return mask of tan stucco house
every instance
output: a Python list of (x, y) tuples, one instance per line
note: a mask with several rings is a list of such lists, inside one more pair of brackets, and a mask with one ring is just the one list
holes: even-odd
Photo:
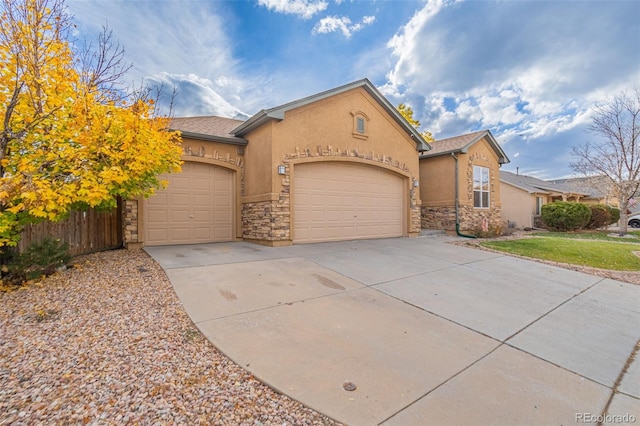
[(273, 108), (261, 111), (246, 121), (217, 117), (191, 117), (174, 119), (171, 127), (182, 132), (184, 155), (183, 172), (166, 176), (169, 186), (148, 199), (130, 200), (125, 203), (125, 244), (129, 246), (183, 244), (245, 240), (273, 246), (315, 242), (368, 238), (414, 236), (420, 233), (419, 154), (431, 148), (369, 80), (364, 79)]
[(502, 201), (502, 218), (509, 226), (517, 228), (532, 228), (541, 226), (540, 217), (542, 205), (556, 201), (574, 201), (598, 203), (602, 201), (596, 196), (591, 196), (582, 188), (578, 189), (570, 185), (543, 180), (533, 177), (502, 171), (500, 175), (500, 181)]
[(422, 201), (421, 213), (422, 229), (444, 229), (450, 231), (471, 231), (482, 228), (483, 224), (488, 227), (499, 227), (502, 223), (500, 211), (502, 205), (499, 182), (501, 165), (510, 161), (488, 129), (472, 133), (433, 142), (431, 150), (420, 155), (420, 197)]
[[(589, 194), (579, 201), (588, 204), (605, 204), (615, 207), (619, 207), (619, 201), (615, 194), (609, 178), (603, 175), (597, 175), (597, 176), (557, 179), (546, 181), (554, 185), (559, 185), (569, 191), (573, 191), (577, 193)], [(637, 211), (630, 207), (629, 211)], [(634, 208), (639, 209), (636, 203)]]

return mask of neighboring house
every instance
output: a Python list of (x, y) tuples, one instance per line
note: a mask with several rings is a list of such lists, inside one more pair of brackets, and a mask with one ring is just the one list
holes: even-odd
[[(586, 198), (582, 199), (581, 202), (592, 204), (604, 204), (616, 207), (619, 207), (619, 200), (613, 193), (611, 186), (611, 181), (604, 175), (599, 176), (585, 177), (550, 180), (549, 182), (556, 184), (560, 184), (573, 190), (578, 191), (585, 192), (589, 194)], [(636, 194), (633, 201), (629, 204), (629, 213), (634, 214), (640, 212), (640, 194)]]
[(588, 194), (579, 200), (581, 202), (588, 204), (600, 204), (613, 205), (617, 206), (618, 202), (617, 198), (611, 196), (609, 188), (610, 186), (609, 179), (605, 176), (593, 176), (591, 177), (583, 177), (548, 180), (547, 183), (554, 185), (559, 185), (564, 189), (579, 193)]
[(484, 130), (464, 135), (436, 141), (432, 143), (432, 149), (420, 156), (420, 194), (422, 201), (421, 215), (423, 228), (434, 229), (456, 230), (456, 223), (459, 230), (469, 231), (479, 229), (483, 226), (497, 227), (501, 225), (500, 166), (510, 161), (489, 130)]
[(532, 177), (501, 171), (500, 175), (502, 204), (502, 220), (512, 227), (523, 228), (540, 227), (539, 218), (542, 205), (556, 201), (585, 201), (590, 199), (589, 194), (583, 190), (579, 191), (567, 185), (546, 181)]
[(125, 243), (129, 246), (183, 244), (244, 240), (274, 246), (302, 243), (368, 238), (416, 236), (420, 231), (419, 154), (431, 148), (369, 81), (365, 79), (260, 112), (244, 122), (220, 117), (191, 117), (174, 119), (171, 127), (182, 132), (184, 155), (183, 172), (166, 176), (168, 187), (146, 200), (128, 200), (125, 205)]

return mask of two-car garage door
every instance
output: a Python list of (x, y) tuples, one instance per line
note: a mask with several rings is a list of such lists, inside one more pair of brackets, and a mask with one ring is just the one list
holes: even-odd
[(144, 209), (145, 245), (158, 245), (202, 243), (229, 241), (233, 239), (234, 193), (233, 186), (234, 172), (224, 168), (202, 163), (187, 162), (182, 165), (182, 172), (161, 177), (169, 181), (166, 189), (160, 190), (146, 201)]
[(380, 168), (345, 162), (317, 162), (296, 165), (294, 169), (293, 194), (294, 232), (294, 243), (304, 243), (356, 239), (398, 237), (404, 235), (405, 211), (404, 205), (405, 181), (402, 177)]

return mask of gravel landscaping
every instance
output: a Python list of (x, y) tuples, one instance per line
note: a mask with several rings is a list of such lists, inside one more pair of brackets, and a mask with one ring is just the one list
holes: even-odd
[(74, 268), (56, 274), (42, 281), (9, 293), (0, 293), (0, 425), (65, 424), (336, 424), (329, 419), (269, 388), (223, 355), (201, 336), (184, 311), (162, 269), (142, 250), (117, 250), (76, 258)]

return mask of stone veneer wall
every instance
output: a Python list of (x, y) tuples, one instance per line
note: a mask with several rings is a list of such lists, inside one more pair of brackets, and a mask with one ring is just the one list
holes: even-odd
[[(336, 149), (329, 145), (325, 147), (318, 145), (316, 150), (296, 148), (295, 152), (287, 154), (283, 160), (285, 167), (285, 173), (282, 177), (282, 190), (278, 195), (278, 200), (243, 203), (242, 215), (243, 227), (243, 237), (249, 239), (272, 241), (284, 241), (291, 240), (291, 214), (290, 191), (290, 178), (291, 166), (301, 159), (322, 157), (329, 161), (333, 158), (350, 158), (367, 160), (381, 163), (398, 169), (410, 174), (411, 182), (415, 179), (406, 164), (400, 162), (388, 156), (375, 154), (374, 152), (366, 153), (353, 149)], [(420, 207), (417, 203), (417, 191), (412, 187), (410, 194), (410, 220), (409, 233), (420, 233)]]
[(423, 206), (421, 210), (422, 215), (421, 220), (421, 225), (423, 229), (451, 230), (455, 230), (455, 206), (432, 207), (428, 206)]
[(242, 207), (242, 222), (243, 238), (258, 240), (271, 241), (290, 240), (290, 216), (289, 197), (280, 194), (278, 200), (274, 200), (244, 203)]
[[(460, 206), (459, 210), (460, 230), (472, 231), (482, 228), (483, 219), (487, 219), (490, 227), (494, 227), (502, 226), (502, 220), (499, 209), (494, 208), (486, 209), (477, 209), (467, 206)], [(434, 229), (451, 231), (455, 230), (455, 206), (433, 207), (422, 207), (422, 229)]]
[[(459, 213), (460, 228), (464, 230), (470, 231), (482, 228), (483, 219), (487, 219), (489, 227), (497, 228), (502, 226), (501, 210), (501, 206), (497, 196), (500, 187), (499, 174), (499, 169), (494, 167), (490, 167), (492, 160), (484, 153), (477, 152), (468, 156), (466, 176), (467, 176), (466, 189), (467, 202), (464, 206), (461, 202)], [(473, 165), (483, 166), (489, 168), (490, 192), (490, 207), (487, 209), (478, 209), (473, 207)], [(460, 192), (460, 197), (466, 196), (462, 186)]]
[[(490, 209), (477, 209), (473, 207), (473, 164), (487, 167), (492, 162), (485, 154), (476, 153), (469, 156), (467, 162), (466, 181), (459, 182), (460, 187), (459, 220), (461, 230), (471, 231), (482, 228), (483, 219), (487, 219), (489, 226), (495, 228), (503, 225), (501, 215), (501, 206), (496, 193), (499, 188), (499, 171), (489, 166), (490, 174)], [(452, 204), (448, 206), (421, 206), (421, 225), (423, 229), (442, 229), (450, 231), (455, 230), (455, 200), (452, 200)], [(462, 161), (459, 166), (463, 167)]]
[(138, 200), (127, 200), (124, 202), (123, 215), (123, 225), (124, 229), (123, 236), (123, 242), (127, 248), (129, 245), (139, 243), (138, 228)]
[(459, 212), (460, 226), (461, 230), (472, 231), (479, 229), (482, 229), (483, 220), (487, 219), (489, 228), (494, 228), (502, 226), (502, 221), (499, 209), (494, 208), (484, 209), (477, 209), (467, 206), (461, 206)]

